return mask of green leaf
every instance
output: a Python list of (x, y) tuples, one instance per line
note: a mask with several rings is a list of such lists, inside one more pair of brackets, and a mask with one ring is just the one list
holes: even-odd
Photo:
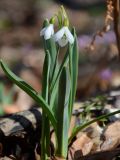
[(56, 14), (58, 22), (58, 26), (60, 30), (61, 27), (62, 29), (63, 21), (62, 15), (60, 10), (58, 13), (59, 14)]
[(50, 87), (50, 88), (51, 93), (54, 87), (55, 87), (56, 83), (58, 83), (60, 75), (63, 69), (63, 67), (67, 65), (69, 60), (69, 48), (68, 48), (66, 53), (63, 59), (62, 63), (59, 68), (59, 70), (57, 74), (52, 80)]
[(50, 68), (51, 60), (50, 55), (48, 50), (47, 49), (47, 53), (46, 53), (43, 67), (43, 72), (42, 77), (43, 75), (42, 79), (43, 77), (42, 82), (42, 96), (48, 104), (48, 96), (49, 82), (49, 76)]
[(49, 20), (47, 19), (45, 19), (43, 23), (43, 28), (48, 26), (49, 24)]
[(2, 105), (0, 105), (0, 116), (6, 115), (5, 114), (4, 109)]
[(56, 132), (56, 120), (53, 114), (53, 113), (49, 108), (49, 106), (41, 96), (29, 85), (20, 78), (13, 73), (1, 59), (0, 64), (1, 62), (1, 66), (3, 70), (10, 80), (18, 86), (23, 90), (38, 103), (42, 108), (48, 116)]
[(71, 92), (70, 103), (69, 101), (70, 105), (68, 106), (70, 106), (69, 110), (70, 116), (71, 116), (73, 108), (73, 106), (75, 98), (77, 85), (78, 69), (78, 50), (77, 39), (75, 31), (75, 29), (73, 29), (72, 33), (73, 33), (75, 41), (74, 42), (73, 46), (69, 45), (69, 66), (70, 70), (71, 84)]
[[(58, 92), (59, 78), (56, 80), (56, 82), (52, 90), (50, 88), (49, 90), (50, 94), (49, 92), (50, 98), (50, 106), (54, 113), (56, 113), (56, 108), (57, 102)], [(52, 82), (51, 80), (52, 83), (56, 78), (59, 71), (59, 66), (60, 65), (56, 64), (56, 68), (54, 74), (52, 78)]]
[(65, 67), (63, 67), (62, 74), (61, 72), (59, 83), (58, 98), (57, 115), (57, 135), (58, 141), (56, 154), (62, 157), (65, 157), (66, 159), (68, 148), (68, 134), (69, 124), (68, 109), (69, 95), (70, 91), (70, 87), (69, 70)]
[(59, 81), (57, 82), (56, 83), (52, 91), (53, 92), (49, 92), (51, 93), (50, 96), (50, 106), (53, 111), (54, 115), (57, 116), (56, 113), (56, 109), (58, 96), (58, 89)]
[[(45, 157), (49, 157), (50, 155), (50, 148), (49, 150), (50, 146), (50, 126), (48, 117), (44, 111), (41, 113), (43, 113), (42, 116), (42, 131), (41, 146), (41, 159), (45, 159)], [(48, 104), (49, 93), (48, 95), (49, 83), (49, 77), (50, 67), (51, 61), (49, 51), (46, 52), (48, 53), (46, 53), (43, 67), (42, 82), (42, 96)]]
[(67, 66), (69, 59), (69, 48), (68, 48), (66, 53), (60, 66), (59, 67), (57, 63), (56, 70), (56, 72), (53, 77), (50, 87), (51, 99), (50, 106), (51, 106), (54, 113), (56, 113), (56, 106), (58, 95), (58, 85), (60, 76), (64, 66)]
[(52, 38), (51, 38), (47, 40), (46, 39), (44, 43), (45, 45), (45, 51), (46, 53), (48, 49), (51, 59), (51, 65), (50, 68), (51, 66), (50, 75), (50, 81), (52, 79), (55, 69), (56, 62), (58, 54), (58, 49), (55, 42)]
[[(44, 43), (44, 48), (46, 55), (49, 50), (49, 52), (51, 60), (51, 65), (50, 68), (51, 66), (50, 75), (50, 82), (52, 78), (54, 73), (55, 73), (56, 63), (57, 58), (59, 50), (59, 47), (58, 47), (53, 39), (54, 38), (51, 38), (47, 40), (43, 39)], [(49, 25), (49, 21), (46, 19), (43, 24), (44, 27), (47, 27)]]
[(13, 102), (13, 98), (15, 93), (14, 86), (13, 86), (10, 90), (7, 95), (5, 93), (4, 97), (5, 96), (4, 100), (4, 104), (8, 103), (6, 104), (12, 104)]
[(0, 103), (4, 103), (4, 99), (5, 95), (4, 94), (5, 90), (3, 89), (5, 89), (3, 84), (1, 82), (0, 85)]
[(111, 113), (109, 113), (105, 115), (100, 116), (92, 120), (87, 122), (82, 125), (74, 127), (71, 135), (69, 139), (69, 145), (73, 139), (78, 133), (78, 132), (87, 127), (91, 124), (95, 122), (99, 121), (103, 119), (105, 119), (113, 115), (120, 113), (120, 110), (116, 111)]

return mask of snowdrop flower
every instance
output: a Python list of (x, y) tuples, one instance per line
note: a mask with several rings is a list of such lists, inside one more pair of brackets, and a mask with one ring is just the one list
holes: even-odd
[(43, 28), (40, 32), (40, 36), (44, 36), (44, 39), (47, 40), (51, 38), (54, 33), (54, 24), (53, 26), (54, 22), (54, 20), (55, 19), (51, 18), (50, 23), (49, 25)]
[(53, 24), (49, 24), (48, 26), (43, 28), (40, 32), (40, 36), (44, 36), (44, 39), (47, 40), (51, 38), (54, 33), (54, 28)]
[(67, 26), (65, 26), (61, 28), (53, 37), (53, 40), (54, 38), (55, 42), (59, 42), (57, 43), (62, 47), (63, 47), (69, 42), (71, 44), (75, 43), (74, 42), (74, 38)]

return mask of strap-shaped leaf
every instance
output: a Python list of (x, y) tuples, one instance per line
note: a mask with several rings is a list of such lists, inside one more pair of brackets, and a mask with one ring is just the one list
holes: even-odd
[(43, 72), (42, 77), (43, 75), (42, 80), (42, 96), (48, 104), (48, 96), (49, 82), (49, 76), (50, 68), (51, 60), (50, 55), (48, 50), (47, 49), (47, 53), (46, 53), (43, 67)]
[(53, 89), (50, 96), (50, 106), (53, 111), (54, 115), (57, 116), (56, 113), (57, 100), (58, 94), (58, 86), (59, 84), (57, 82)]
[(78, 50), (78, 46), (76, 34), (75, 29), (73, 31), (75, 41), (73, 47), (73, 51), (71, 52), (73, 52), (72, 56), (73, 70), (73, 102), (76, 94), (77, 81), (78, 73), (78, 60), (79, 62), (78, 55), (79, 55)]
[(59, 79), (61, 73), (64, 66), (67, 65), (67, 64), (69, 60), (69, 48), (68, 48), (66, 53), (63, 59), (62, 63), (59, 68), (59, 70), (57, 74), (53, 79), (51, 83), (50, 90), (51, 91), (52, 91)]
[[(44, 46), (45, 52), (46, 54), (48, 50), (49, 51), (50, 57), (51, 58), (50, 73), (49, 78), (50, 76), (50, 83), (56, 78), (59, 67), (58, 63), (57, 59), (58, 61), (59, 47), (55, 42), (52, 37), (50, 39), (46, 40), (44, 38)], [(47, 27), (49, 24), (48, 20), (45, 20), (44, 23), (43, 27)]]
[(55, 72), (55, 67), (58, 53), (58, 50), (54, 40), (51, 38), (49, 39), (44, 42), (45, 44), (45, 52), (48, 50), (50, 54), (51, 60), (51, 68), (50, 75), (50, 79), (52, 79), (54, 72), (55, 74), (54, 70)]
[(18, 86), (23, 90), (38, 103), (42, 108), (48, 116), (55, 130), (56, 130), (56, 120), (53, 114), (53, 113), (49, 108), (49, 106), (41, 96), (29, 85), (20, 78), (13, 73), (1, 59), (1, 66), (3, 70), (10, 80)]
[[(50, 55), (51, 61), (51, 68), (50, 75), (50, 79), (52, 79), (53, 73), (54, 75), (56, 61), (58, 53), (59, 48), (56, 44), (52, 37), (50, 39), (46, 39), (48, 40), (43, 39), (44, 45), (44, 49), (46, 54), (48, 50)], [(43, 24), (43, 27), (47, 27), (49, 24), (49, 23), (48, 19), (46, 19)]]
[[(42, 130), (41, 145), (42, 143), (41, 148), (41, 159), (45, 159), (45, 157), (49, 157), (50, 155), (50, 148), (49, 150), (50, 144), (50, 126), (48, 117), (44, 111), (42, 113)], [(50, 67), (51, 61), (49, 51), (46, 52), (48, 53), (46, 53), (43, 67), (42, 80), (42, 96), (48, 104), (49, 95), (48, 93), (49, 85), (49, 77)]]
[[(57, 102), (58, 87), (59, 79), (64, 66), (67, 66), (69, 59), (69, 46), (67, 50), (67, 51), (60, 66), (57, 65), (56, 68), (56, 72), (53, 77), (50, 87), (51, 97), (52, 97), (51, 100), (51, 105), (49, 106), (52, 106), (52, 109), (55, 114), (56, 112), (56, 102), (57, 104), (56, 100)], [(56, 113), (55, 116), (57, 116)]]
[(68, 134), (69, 124), (68, 109), (68, 105), (70, 89), (70, 84), (69, 73), (69, 69), (68, 71), (67, 67), (63, 67), (62, 74), (61, 72), (59, 83), (58, 98), (57, 115), (57, 135), (58, 141), (56, 154), (60, 156), (62, 156), (66, 158), (68, 149), (68, 138), (67, 140)]
[(96, 118), (81, 125), (74, 127), (71, 135), (69, 139), (69, 145), (73, 139), (78, 133), (78, 132), (87, 127), (91, 124), (95, 122), (99, 121), (103, 119), (105, 119), (113, 115), (120, 113), (120, 110), (116, 111), (111, 113), (109, 113), (105, 115), (100, 116)]
[(77, 83), (78, 71), (78, 50), (77, 39), (75, 31), (75, 29), (73, 29), (72, 32), (74, 36), (75, 41), (74, 42), (73, 46), (69, 45), (69, 66), (70, 70), (71, 84), (71, 90), (70, 101), (70, 105), (68, 106), (70, 106), (69, 110), (70, 108), (69, 112), (71, 116), (72, 112), (72, 111), (75, 98), (76, 92)]

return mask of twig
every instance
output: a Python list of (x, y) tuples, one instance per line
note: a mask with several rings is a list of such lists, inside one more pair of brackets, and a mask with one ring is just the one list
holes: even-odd
[(98, 35), (98, 37), (103, 37), (104, 34), (110, 30), (111, 26), (112, 23), (114, 19), (113, 16), (113, 9), (114, 11), (113, 2), (115, 0), (111, 1), (113, 0), (106, 0), (107, 9), (106, 14), (104, 27), (103, 25), (102, 29), (98, 30), (94, 35), (90, 44), (88, 47), (89, 48), (92, 50), (94, 50), (94, 44)]
[(75, 158), (73, 159), (78, 160), (101, 160), (102, 159), (107, 160), (111, 160), (117, 156), (120, 155), (120, 148), (116, 148), (116, 149), (108, 151), (101, 151), (91, 154), (84, 156), (80, 156), (80, 154)]
[(114, 9), (113, 13), (114, 21), (114, 30), (116, 37), (117, 45), (119, 56), (119, 61), (120, 59), (120, 38), (119, 25), (119, 15), (120, 7), (119, 0), (113, 0), (113, 5)]

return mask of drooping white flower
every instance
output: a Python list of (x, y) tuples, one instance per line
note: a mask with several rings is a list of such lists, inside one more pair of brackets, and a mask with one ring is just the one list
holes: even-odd
[(48, 26), (43, 28), (40, 32), (40, 36), (44, 36), (44, 39), (47, 40), (51, 38), (54, 33), (54, 28), (53, 24), (49, 24)]
[(69, 42), (71, 44), (75, 43), (74, 42), (74, 38), (67, 26), (65, 26), (61, 28), (53, 37), (53, 40), (54, 38), (55, 42), (59, 42), (57, 43), (62, 47), (63, 47)]

